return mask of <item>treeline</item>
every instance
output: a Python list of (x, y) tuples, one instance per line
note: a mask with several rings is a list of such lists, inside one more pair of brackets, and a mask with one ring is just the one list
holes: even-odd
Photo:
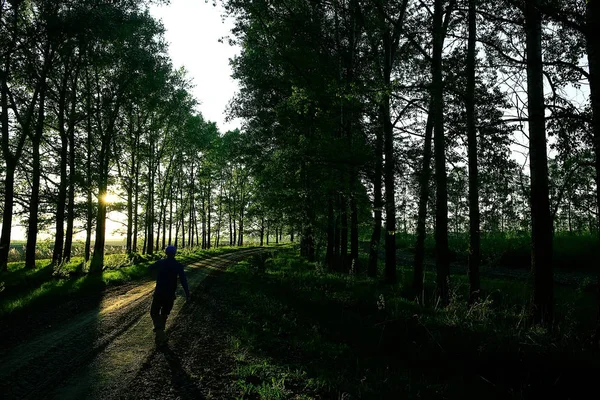
[[(42, 231), (54, 234), (52, 257), (55, 266), (67, 261), (73, 253), (73, 237), (85, 232), (84, 257), (93, 273), (103, 271), (107, 213), (120, 210), (126, 217), (121, 232), (126, 238), (126, 251), (150, 254), (167, 245), (207, 248), (219, 244), (244, 244), (244, 222), (250, 179), (235, 152), (240, 139), (238, 130), (221, 136), (215, 124), (204, 120), (195, 108), (197, 104), (190, 92), (191, 85), (184, 71), (174, 69), (168, 56), (161, 24), (148, 13), (149, 1), (122, 0), (109, 2), (93, 0), (61, 1), (16, 1), (0, 2), (0, 62), (2, 162), (0, 166), (2, 211), (2, 231), (0, 241), (0, 271), (6, 271), (13, 225), (21, 222), (27, 226), (26, 267), (35, 267), (37, 233)], [(230, 238), (221, 237), (222, 232), (230, 232)]]
[[(385, 248), (385, 280), (396, 282), (396, 231), (416, 232), (413, 288), (416, 298), (423, 302), (424, 241), (427, 233), (432, 231), (436, 241), (437, 301), (449, 302), (448, 232), (469, 232), (469, 273), (471, 301), (476, 301), (480, 292), (480, 232), (530, 231), (532, 235), (533, 315), (535, 321), (550, 322), (553, 317), (552, 233), (561, 230), (597, 235), (599, 230), (600, 124), (599, 49), (593, 35), (598, 29), (599, 2), (574, 0), (508, 0), (489, 2), (474, 0), (330, 0), (242, 1), (228, 0), (225, 7), (236, 22), (231, 40), (243, 48), (234, 62), (234, 74), (242, 88), (231, 104), (231, 115), (245, 119), (243, 135), (254, 157), (250, 160), (262, 207), (278, 210), (302, 231), (302, 253), (314, 260), (316, 247), (324, 247), (326, 265), (333, 271), (365, 270), (375, 277), (380, 249)], [(369, 265), (359, 265), (359, 227), (372, 221)]]

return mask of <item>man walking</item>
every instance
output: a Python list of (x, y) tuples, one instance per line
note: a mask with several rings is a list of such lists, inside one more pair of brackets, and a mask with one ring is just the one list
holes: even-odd
[(147, 268), (151, 271), (157, 271), (156, 284), (150, 311), (150, 314), (154, 325), (155, 339), (156, 345), (166, 344), (167, 338), (164, 331), (167, 318), (173, 307), (178, 276), (189, 302), (190, 294), (186, 277), (183, 265), (175, 260), (176, 248), (173, 246), (168, 246), (165, 250), (167, 258), (159, 260)]

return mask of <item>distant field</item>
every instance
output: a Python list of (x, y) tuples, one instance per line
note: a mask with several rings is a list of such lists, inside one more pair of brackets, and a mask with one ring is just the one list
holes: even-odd
[[(25, 256), (26, 244), (26, 240), (15, 240), (10, 243), (9, 262), (23, 261)], [(52, 256), (54, 241), (44, 240), (46, 241), (38, 241), (36, 251), (36, 259), (45, 259), (53, 257)], [(125, 240), (116, 240), (114, 239), (105, 241), (105, 254), (120, 254), (125, 252)], [(85, 241), (74, 241), (72, 248), (72, 256), (83, 256), (85, 249)], [(91, 245), (93, 250), (94, 243), (92, 240)]]

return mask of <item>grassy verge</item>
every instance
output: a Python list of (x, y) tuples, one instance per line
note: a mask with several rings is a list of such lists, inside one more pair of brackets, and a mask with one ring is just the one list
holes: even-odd
[[(0, 317), (20, 313), (31, 310), (42, 304), (55, 303), (61, 300), (100, 291), (109, 286), (113, 286), (136, 280), (149, 279), (147, 267), (161, 256), (138, 255), (114, 254), (105, 256), (104, 269), (103, 274), (95, 275), (87, 274), (87, 266), (82, 257), (75, 257), (68, 263), (58, 266), (53, 266), (50, 260), (42, 260), (36, 261), (36, 268), (26, 269), (24, 262), (9, 263), (7, 272), (0, 274)], [(181, 250), (176, 259), (185, 264), (218, 255), (225, 254), (238, 250), (234, 247), (222, 247), (217, 249), (201, 250)]]
[(582, 291), (570, 289), (557, 291), (560, 321), (552, 332), (528, 324), (525, 314), (529, 294), (526, 285), (498, 279), (484, 280), (485, 300), (472, 308), (465, 303), (466, 286), (460, 277), (453, 278), (453, 295), (451, 305), (444, 309), (431, 305), (424, 307), (417, 305), (407, 294), (408, 274), (402, 274), (399, 285), (387, 286), (362, 276), (328, 274), (320, 268), (297, 257), (293, 251), (283, 251), (268, 259), (257, 256), (233, 266), (223, 274), (219, 292), (229, 303), (230, 312), (224, 316), (230, 328), (229, 349), (236, 361), (234, 377), (239, 398), (279, 399), (290, 398), (351, 398), (532, 398), (578, 398), (593, 388), (600, 361), (598, 351), (586, 341), (591, 314), (586, 314), (593, 305), (593, 297)]

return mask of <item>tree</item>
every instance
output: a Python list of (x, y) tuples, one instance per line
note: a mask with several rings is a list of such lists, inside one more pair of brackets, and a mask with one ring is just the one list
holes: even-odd
[(532, 231), (532, 271), (534, 278), (533, 305), (533, 317), (535, 321), (548, 324), (552, 322), (554, 301), (553, 292), (552, 247), (552, 223), (549, 202), (548, 175), (544, 106), (542, 50), (541, 42), (542, 28), (542, 20), (538, 0), (526, 2), (524, 11), (527, 47), (527, 75), (530, 153), (531, 191)]

